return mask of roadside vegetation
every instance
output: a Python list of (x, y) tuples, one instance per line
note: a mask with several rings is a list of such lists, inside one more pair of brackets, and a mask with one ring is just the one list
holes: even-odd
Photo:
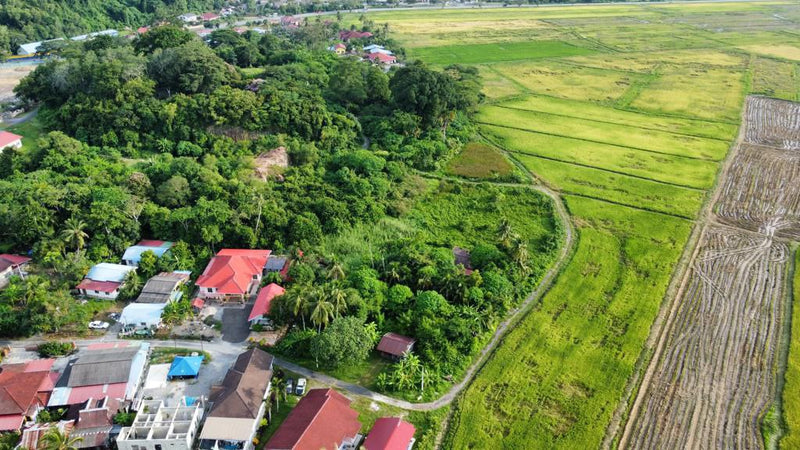
[(778, 444), (783, 449), (800, 448), (800, 252), (795, 247), (794, 274), (792, 281), (791, 301), (792, 305), (791, 336), (791, 344), (789, 350), (789, 355), (785, 377), (785, 383), (782, 395), (782, 406), (784, 413), (786, 433)]

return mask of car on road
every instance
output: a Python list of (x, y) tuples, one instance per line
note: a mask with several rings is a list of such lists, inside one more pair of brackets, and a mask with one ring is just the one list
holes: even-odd
[(100, 321), (91, 321), (88, 326), (90, 329), (103, 330), (109, 328), (110, 324), (108, 322)]
[(301, 396), (305, 393), (305, 391), (307, 383), (307, 379), (305, 378), (299, 378), (297, 381), (295, 392), (296, 395)]
[(294, 386), (292, 377), (286, 380), (286, 393), (288, 394), (292, 394), (293, 392), (293, 388)]
[(112, 320), (117, 321), (120, 319), (120, 314), (118, 313), (111, 313), (107, 316)]

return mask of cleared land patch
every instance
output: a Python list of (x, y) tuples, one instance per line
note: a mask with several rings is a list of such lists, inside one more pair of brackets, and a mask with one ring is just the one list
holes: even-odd
[(514, 166), (497, 150), (485, 144), (474, 142), (465, 145), (461, 152), (449, 162), (446, 171), (448, 174), (470, 178), (493, 179), (507, 177), (513, 174)]
[[(800, 189), (795, 176), (800, 170), (797, 148), (761, 148), (754, 158), (752, 141), (775, 142), (784, 136), (793, 136), (800, 128), (800, 121), (783, 115), (794, 110), (784, 102), (750, 97), (747, 103), (747, 120), (743, 133), (744, 139), (723, 179), (717, 206), (721, 219), (742, 228), (710, 224), (704, 231), (697, 252), (693, 257), (690, 271), (667, 321), (666, 326), (620, 444), (620, 448), (762, 448), (764, 444), (759, 424), (765, 411), (776, 395), (776, 377), (777, 349), (782, 331), (787, 269), (791, 254), (789, 245), (773, 237), (796, 229)], [(781, 152), (789, 157), (776, 166), (775, 159)]]

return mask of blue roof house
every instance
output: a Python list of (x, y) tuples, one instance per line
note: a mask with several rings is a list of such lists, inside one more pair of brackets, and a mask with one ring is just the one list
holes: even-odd
[(126, 249), (122, 258), (123, 264), (130, 266), (138, 266), (142, 254), (147, 251), (152, 251), (156, 256), (160, 258), (173, 246), (173, 242), (150, 240), (143, 240), (137, 244)]

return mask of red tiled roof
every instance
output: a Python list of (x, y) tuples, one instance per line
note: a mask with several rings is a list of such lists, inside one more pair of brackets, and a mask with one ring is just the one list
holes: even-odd
[(161, 247), (169, 243), (167, 241), (157, 240), (141, 240), (140, 242), (136, 244), (137, 246), (154, 247)]
[(362, 425), (357, 421), (358, 413), (350, 407), (350, 400), (332, 389), (312, 389), (298, 403), (265, 446), (266, 450), (307, 449), (338, 448), (344, 439), (355, 436), (359, 431)]
[(191, 307), (192, 306), (196, 308), (203, 308), (204, 304), (205, 306), (205, 302), (203, 299), (199, 298), (195, 298), (191, 303)]
[(396, 61), (395, 56), (391, 55), (383, 54), (385, 53), (375, 52), (377, 53), (372, 53), (366, 56), (372, 62), (378, 61), (384, 63), (392, 63)]
[(385, 334), (382, 338), (377, 347), (378, 351), (401, 357), (405, 352), (409, 351), (415, 342), (412, 338), (389, 332)]
[(285, 294), (285, 289), (275, 283), (271, 283), (260, 290), (248, 320), (252, 320), (260, 316), (266, 315), (269, 313), (272, 300), (276, 297)]
[(121, 286), (121, 283), (106, 281), (96, 281), (89, 279), (84, 279), (75, 289), (82, 289), (90, 291), (98, 291), (108, 293), (114, 292), (116, 290)]
[(68, 397), (67, 404), (72, 404), (81, 403), (93, 398), (101, 398), (105, 396), (112, 398), (125, 398), (125, 395), (127, 387), (127, 382), (122, 382), (103, 385), (97, 385), (76, 387), (72, 387)]
[(368, 38), (374, 35), (370, 32), (364, 32), (352, 30), (343, 30), (339, 32), (340, 39), (345, 40), (363, 38)]
[(255, 275), (261, 274), (271, 251), (267, 250), (255, 250), (223, 249), (212, 258), (202, 275), (196, 280), (196, 285), (201, 288), (215, 288), (218, 294), (245, 294)]
[(139, 34), (143, 34), (150, 30), (149, 29), (148, 27), (141, 27), (137, 29), (137, 33)]
[(213, 20), (219, 18), (220, 16), (214, 13), (205, 13), (201, 15), (201, 18), (206, 21), (211, 20)]
[(413, 425), (398, 418), (378, 418), (362, 446), (367, 450), (407, 450), (416, 430)]
[(8, 145), (13, 143), (13, 142), (23, 138), (19, 135), (18, 135), (5, 131), (0, 131), (0, 148), (3, 148)]
[(0, 375), (0, 415), (14, 415), (19, 414), (24, 415), (28, 413), (34, 405), (39, 404), (38, 393), (45, 380), (49, 380), (49, 372), (26, 372), (4, 371)]

